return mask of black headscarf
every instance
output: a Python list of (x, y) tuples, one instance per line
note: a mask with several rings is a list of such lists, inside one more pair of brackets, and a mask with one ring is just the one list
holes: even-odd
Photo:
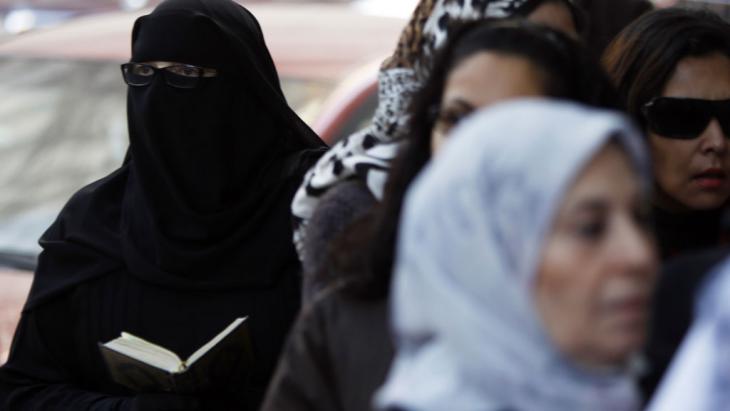
[(150, 14), (137, 20), (133, 31), (132, 62), (167, 61), (217, 69), (217, 77), (203, 78), (196, 89), (180, 89), (168, 86), (163, 75), (157, 74), (149, 86), (128, 88), (129, 151), (125, 164), (111, 175), (77, 192), (41, 239), (42, 252), (27, 309), (75, 284), (120, 270), (159, 285), (184, 288), (213, 289), (270, 285), (298, 263), (291, 240), (288, 204), (305, 171), (322, 152), (324, 144), (288, 106), (280, 87), (278, 76), (255, 17), (244, 8), (229, 0), (166, 0)]

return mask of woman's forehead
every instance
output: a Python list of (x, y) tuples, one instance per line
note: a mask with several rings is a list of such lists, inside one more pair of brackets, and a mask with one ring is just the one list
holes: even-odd
[(212, 20), (204, 16), (190, 13), (165, 13), (153, 14), (139, 18), (135, 25), (132, 53), (132, 61), (182, 62), (207, 67), (219, 67), (231, 58), (228, 45), (221, 31)]
[(601, 148), (582, 169), (577, 175), (575, 180), (564, 197), (561, 210), (566, 213), (572, 213), (588, 209), (595, 209), (600, 207), (608, 209), (618, 205), (632, 204), (641, 194), (641, 186), (635, 169), (627, 152), (618, 143), (610, 142)]

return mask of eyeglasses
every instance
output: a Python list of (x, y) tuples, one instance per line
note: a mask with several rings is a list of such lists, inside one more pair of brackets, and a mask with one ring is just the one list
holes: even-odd
[(149, 85), (157, 73), (162, 72), (168, 85), (176, 88), (187, 89), (192, 89), (197, 87), (201, 78), (217, 77), (218, 73), (216, 69), (204, 68), (192, 65), (176, 64), (160, 68), (154, 66), (149, 64), (129, 62), (121, 65), (122, 74), (125, 81), (129, 86), (140, 87)]
[(682, 98), (658, 97), (653, 99), (642, 107), (642, 112), (647, 121), (648, 127), (652, 132), (664, 137), (674, 139), (693, 139), (699, 137), (713, 118), (718, 120), (726, 137), (730, 138), (730, 100), (710, 100)]

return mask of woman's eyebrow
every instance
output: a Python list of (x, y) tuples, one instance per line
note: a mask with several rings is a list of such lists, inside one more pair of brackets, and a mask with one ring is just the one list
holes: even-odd
[(446, 102), (445, 106), (451, 108), (457, 108), (469, 110), (473, 110), (476, 108), (473, 104), (466, 100), (460, 97), (455, 97), (451, 99), (450, 99)]
[(593, 198), (582, 199), (570, 206), (568, 212), (571, 213), (575, 213), (579, 212), (584, 213), (600, 213), (604, 212), (610, 208), (609, 202), (605, 199), (595, 197)]

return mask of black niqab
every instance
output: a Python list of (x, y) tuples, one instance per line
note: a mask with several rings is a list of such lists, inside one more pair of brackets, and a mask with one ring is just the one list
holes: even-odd
[(159, 72), (149, 86), (128, 88), (129, 153), (123, 166), (109, 176), (77, 192), (41, 239), (42, 252), (27, 309), (75, 284), (119, 270), (162, 286), (203, 289), (218, 289), (241, 286), (267, 287), (298, 264), (291, 240), (288, 205), (306, 169), (321, 155), (324, 144), (289, 108), (281, 90), (278, 77), (258, 23), (246, 9), (232, 2), (215, 0), (166, 0), (151, 14), (138, 19), (133, 30), (132, 62), (164, 61), (191, 64), (218, 70), (217, 77), (203, 78), (196, 89), (171, 88)]

